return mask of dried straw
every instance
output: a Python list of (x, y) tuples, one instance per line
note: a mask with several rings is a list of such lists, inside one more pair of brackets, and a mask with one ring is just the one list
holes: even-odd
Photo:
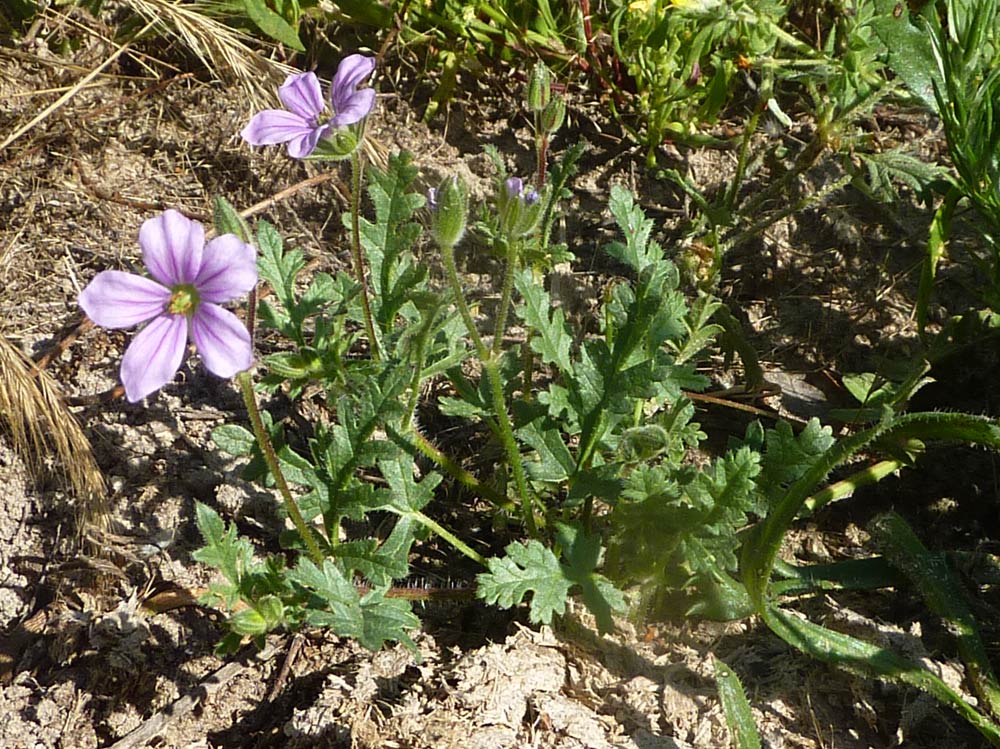
[(167, 0), (124, 0), (124, 4), (155, 25), (158, 32), (176, 39), (190, 50), (219, 80), (233, 80), (247, 92), (251, 105), (257, 109), (267, 106), (273, 97), (273, 90), (292, 69), (288, 66), (261, 56), (245, 43), (251, 40), (245, 33), (226, 25), (211, 17), (212, 4), (203, 2), (181, 4)]
[(24, 459), (30, 470), (37, 473), (50, 466), (53, 451), (73, 493), (80, 500), (79, 530), (82, 536), (90, 525), (106, 530), (110, 522), (106, 504), (105, 484), (92, 452), (91, 447), (80, 426), (63, 401), (57, 383), (45, 372), (41, 371), (5, 338), (0, 337), (0, 423), (9, 433), (13, 446)]

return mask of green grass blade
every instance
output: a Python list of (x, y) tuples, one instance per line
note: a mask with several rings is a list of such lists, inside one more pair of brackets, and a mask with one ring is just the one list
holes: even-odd
[(937, 266), (946, 253), (952, 215), (958, 202), (962, 195), (958, 187), (952, 187), (935, 213), (929, 230), (927, 246), (927, 255), (923, 264), (915, 308), (919, 334), (923, 335), (927, 321), (928, 308), (936, 276)]

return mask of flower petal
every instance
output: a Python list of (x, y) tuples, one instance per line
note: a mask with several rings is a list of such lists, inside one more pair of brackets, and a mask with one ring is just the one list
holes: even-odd
[(241, 135), (250, 145), (257, 146), (284, 143), (311, 133), (316, 129), (308, 120), (296, 114), (282, 110), (265, 110), (254, 116), (246, 127), (241, 131)]
[(325, 105), (320, 84), (316, 75), (312, 72), (290, 75), (278, 90), (279, 98), (288, 110), (314, 125), (318, 116), (324, 112)]
[(228, 378), (239, 372), (249, 369), (253, 362), (251, 342), (248, 331), (241, 321), (232, 313), (215, 304), (203, 302), (191, 318), (191, 336), (208, 370), (217, 376)]
[(356, 87), (372, 73), (375, 67), (375, 58), (358, 54), (354, 54), (343, 59), (339, 65), (330, 89), (330, 99), (336, 116), (350, 106), (349, 99), (355, 92)]
[(290, 157), (300, 159), (304, 158), (310, 155), (315, 149), (319, 140), (327, 134), (332, 127), (327, 124), (314, 129), (309, 132), (295, 138), (288, 143), (287, 150)]
[(212, 239), (204, 248), (202, 267), (193, 281), (202, 302), (228, 302), (245, 294), (255, 287), (258, 279), (255, 248), (232, 234), (225, 234)]
[(171, 209), (154, 218), (145, 221), (140, 229), (139, 242), (145, 263), (156, 280), (169, 287), (183, 283), (191, 283), (201, 266), (204, 243), (204, 227), (175, 210)]
[(121, 367), (121, 377), (129, 401), (134, 403), (162, 387), (173, 379), (184, 358), (187, 334), (187, 320), (186, 316), (164, 314), (154, 319), (136, 335), (123, 356)]
[(367, 88), (355, 92), (339, 106), (336, 109), (336, 115), (332, 118), (331, 123), (334, 127), (343, 127), (360, 121), (370, 113), (373, 107), (375, 99), (375, 93), (373, 89)]
[(151, 279), (120, 271), (103, 271), (96, 276), (81, 293), (78, 300), (81, 308), (92, 321), (105, 328), (126, 328), (149, 320), (163, 312), (170, 297), (170, 291)]

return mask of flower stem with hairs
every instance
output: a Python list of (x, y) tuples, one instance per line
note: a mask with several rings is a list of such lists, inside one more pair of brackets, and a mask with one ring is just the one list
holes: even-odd
[(278, 458), (262, 420), (253, 386), (252, 378), (249, 369), (239, 373), (236, 378), (239, 384), (250, 418), (253, 431), (266, 463), (274, 479), (288, 514), (307, 548), (310, 558), (318, 565), (322, 565), (324, 557), (312, 530), (306, 523), (291, 492), (280, 466)]

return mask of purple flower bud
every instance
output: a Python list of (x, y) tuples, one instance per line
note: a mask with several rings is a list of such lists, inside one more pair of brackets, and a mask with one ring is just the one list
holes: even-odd
[(523, 236), (531, 232), (537, 224), (540, 213), (540, 195), (538, 191), (530, 187), (526, 187), (522, 179), (518, 177), (511, 177), (505, 180), (497, 200), (497, 209), (500, 227), (504, 234), (513, 237)]
[(517, 198), (521, 196), (523, 191), (523, 181), (518, 177), (514, 176), (509, 178), (505, 181), (505, 188), (508, 199), (513, 198)]

